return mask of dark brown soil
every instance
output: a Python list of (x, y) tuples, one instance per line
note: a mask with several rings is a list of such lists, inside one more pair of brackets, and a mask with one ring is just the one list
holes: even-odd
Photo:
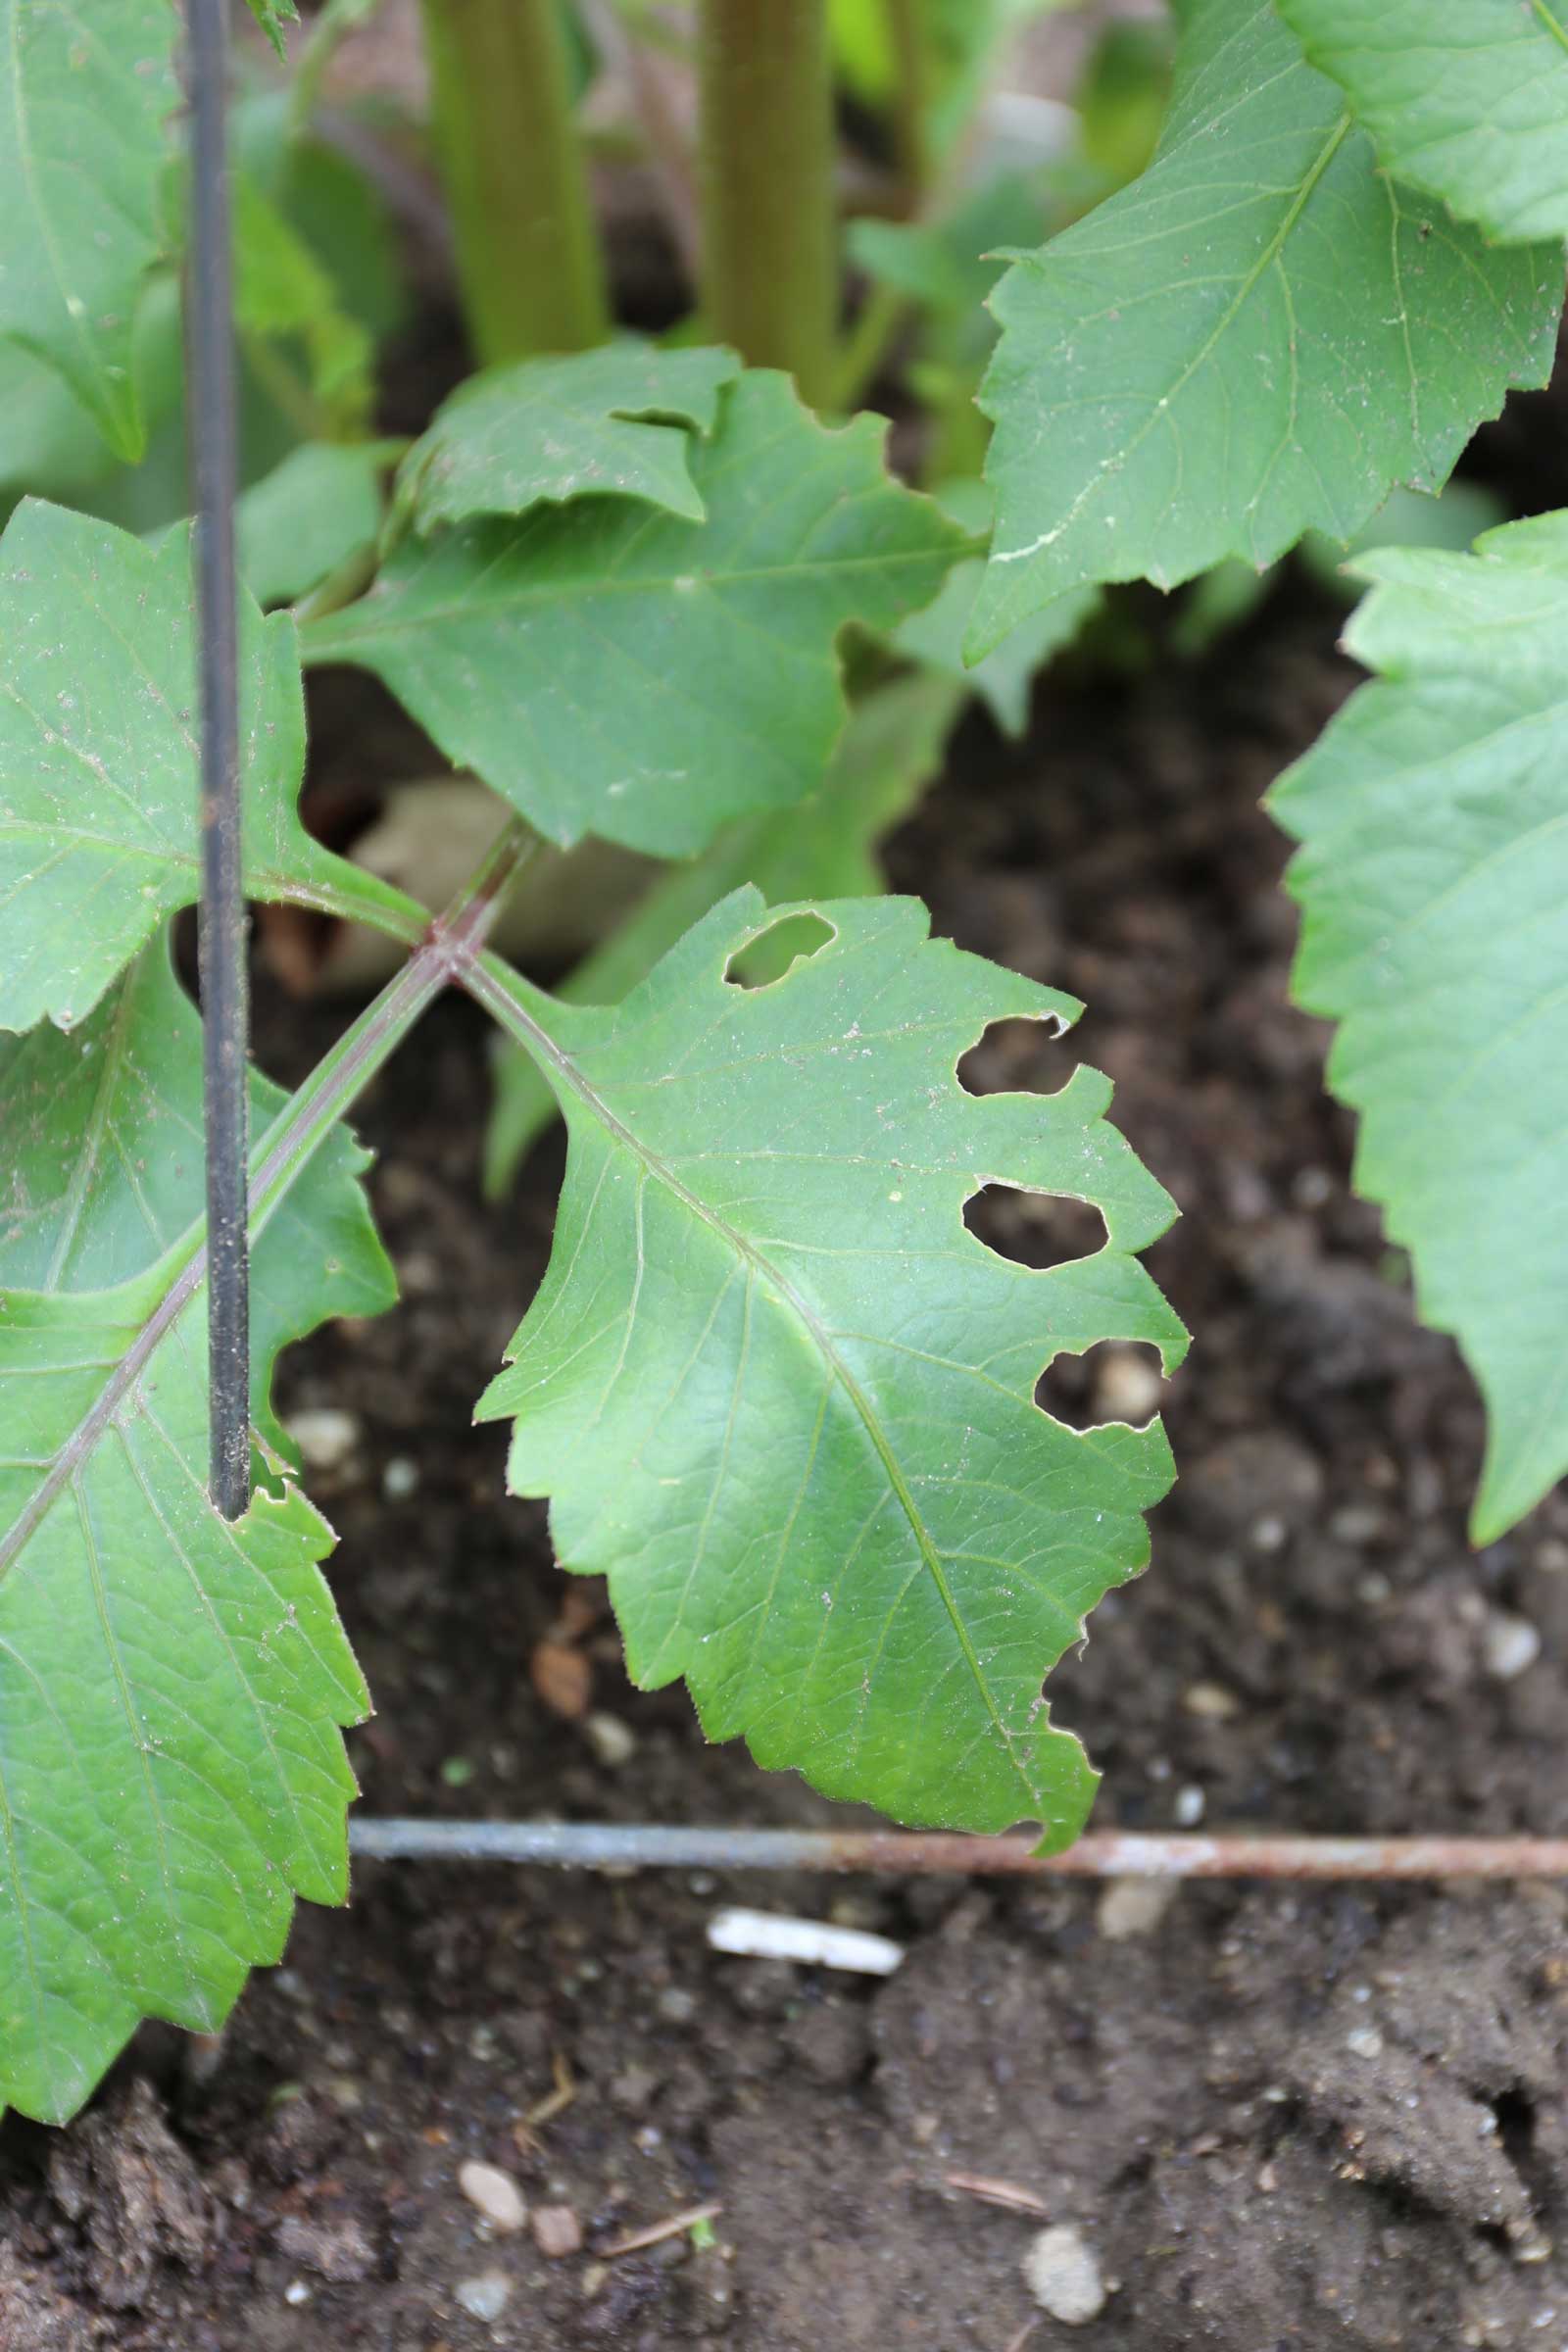
[[(644, 2352), (699, 2340), (759, 2352), (990, 2352), (1074, 2340), (1110, 2352), (1568, 2346), (1568, 1949), (1556, 1891), (1185, 1888), (1161, 1907), (1146, 1890), (656, 1877), (585, 1880), (472, 1867), (362, 1867), (349, 1913), (302, 1915), (285, 1968), (258, 1977), (216, 2052), (145, 2035), (91, 2113), (64, 2135), (10, 2125), (0, 2141), (0, 2342), (8, 2352)], [(1087, 1652), (1052, 1688), (1107, 1771), (1100, 1824), (1568, 1831), (1562, 1741), (1568, 1635), (1568, 1510), (1560, 1500), (1477, 1559), (1464, 1544), (1480, 1414), (1450, 1348), (1414, 1327), (1402, 1273), (1347, 1185), (1349, 1131), (1320, 1091), (1323, 1036), (1285, 1004), (1293, 924), (1259, 794), (1347, 688), (1330, 611), (1276, 607), (1203, 667), (1156, 669), (1114, 690), (1053, 686), (1023, 753), (969, 725), (948, 782), (894, 847), (894, 870), (959, 941), (1079, 992), (1093, 1007), (1070, 1044), (1116, 1076), (1118, 1118), (1186, 1212), (1153, 1263), (1198, 1340), (1168, 1403), (1183, 1483), (1158, 1517), (1151, 1576), (1101, 1606)], [(801, 1785), (701, 1745), (682, 1695), (629, 1690), (604, 1615), (568, 1617), (537, 1511), (502, 1497), (503, 1439), (468, 1416), (544, 1264), (559, 1153), (544, 1146), (505, 1208), (481, 1207), (476, 1173), (486, 1095), (481, 1023), (457, 1003), (442, 1008), (364, 1104), (378, 1207), (407, 1294), (397, 1317), (321, 1337), (287, 1365), (286, 1403), (345, 1407), (363, 1432), (348, 1464), (316, 1488), (342, 1534), (335, 1583), (380, 1711), (352, 1743), (368, 1810), (798, 1823), (828, 1813)], [(704, 1923), (734, 1897), (876, 1926), (908, 1945), (885, 1985), (710, 1954)], [(1079, 2227), (1113, 2288), (1102, 2317), (1072, 2332), (1035, 2311), (1019, 2266), (1041, 2219)], [(532, 2230), (487, 2239), (455, 2176), (468, 2156), (504, 2166), (533, 2206), (569, 2209), (581, 2249), (547, 2258)], [(603, 1730), (554, 1714), (534, 1691), (529, 1657), (551, 1633), (587, 1657)], [(273, 1005), (263, 1040), (279, 1075), (296, 1075), (330, 1034), (328, 1017)], [(713, 2202), (712, 2240), (612, 2256), (619, 2233)], [(1055, 1084), (1067, 1048), (1023, 1059), (1004, 1032), (980, 1057), (988, 1083)], [(1062, 1408), (1092, 1412), (1102, 1364), (1057, 1377)], [(1509, 1680), (1495, 1672), (1524, 1622), (1542, 1654)], [(960, 2173), (1010, 2184), (1014, 2211), (953, 2183)]]

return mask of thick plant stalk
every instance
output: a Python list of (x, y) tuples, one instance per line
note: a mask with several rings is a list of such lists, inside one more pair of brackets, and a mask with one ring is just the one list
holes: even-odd
[(749, 365), (780, 368), (791, 373), (807, 402), (823, 406), (831, 397), (837, 300), (833, 127), (825, 0), (701, 0), (700, 52), (703, 308), (711, 335), (737, 349)]
[(605, 339), (611, 326), (603, 260), (589, 202), (585, 166), (572, 113), (564, 24), (555, 0), (422, 0), (424, 36), (431, 76), (434, 136), (453, 225), (461, 286), (473, 353), (481, 366), (543, 353), (586, 350)]

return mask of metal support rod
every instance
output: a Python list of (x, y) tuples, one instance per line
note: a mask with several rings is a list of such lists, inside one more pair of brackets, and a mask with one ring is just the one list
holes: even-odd
[(226, 149), (227, 0), (187, 0), (187, 64), (190, 140), (190, 259), (185, 307), (190, 451), (195, 509), (194, 578), (199, 681), (201, 888), (199, 929), (209, 1274), (210, 1492), (215, 1506), (230, 1521), (245, 1511), (250, 1489), (247, 1197), (247, 1024), (246, 921), (243, 892), (238, 724), (237, 604), (233, 510), (236, 485), (236, 408), (231, 298), (230, 199)]
[(359, 1859), (489, 1861), (583, 1868), (648, 1868), (857, 1871), (907, 1874), (1368, 1881), (1521, 1880), (1568, 1877), (1568, 1838), (1446, 1837), (1377, 1838), (1232, 1834), (1090, 1834), (1060, 1855), (1041, 1857), (1026, 1835), (984, 1838), (953, 1834), (886, 1831), (807, 1831), (609, 1824), (357, 1818), (350, 1824), (350, 1849)]

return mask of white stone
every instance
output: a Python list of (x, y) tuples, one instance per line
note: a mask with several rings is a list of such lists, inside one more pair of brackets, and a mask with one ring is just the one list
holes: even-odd
[(479, 2160), (468, 2160), (460, 2165), (458, 2182), (463, 2194), (500, 2233), (512, 2233), (522, 2230), (527, 2220), (527, 2206), (514, 2180), (502, 2169)]
[(1174, 1819), (1178, 1827), (1189, 1830), (1202, 1822), (1206, 1808), (1206, 1799), (1203, 1791), (1199, 1786), (1189, 1784), (1176, 1792), (1173, 1804)]
[(324, 1407), (300, 1410), (286, 1425), (307, 1468), (327, 1471), (337, 1468), (348, 1458), (360, 1441), (362, 1425), (354, 1414), (335, 1408)]
[(1164, 1384), (1160, 1371), (1134, 1348), (1112, 1350), (1102, 1358), (1095, 1385), (1093, 1408), (1097, 1421), (1127, 1423), (1137, 1427), (1146, 1424), (1159, 1407)]
[(619, 1769), (631, 1761), (637, 1750), (637, 1739), (631, 1728), (618, 1717), (605, 1711), (594, 1711), (584, 1719), (583, 1731), (599, 1761), (609, 1769)]
[(455, 2289), (456, 2300), (470, 2315), (483, 2322), (494, 2322), (502, 2315), (511, 2297), (512, 2283), (505, 2274), (497, 2270), (490, 2270), (461, 2281)]
[(1084, 2326), (1096, 2319), (1103, 2311), (1107, 2297), (1098, 2260), (1078, 2229), (1070, 2225), (1054, 2225), (1039, 2232), (1030, 2245), (1023, 2266), (1025, 2280), (1038, 2305), (1052, 2317), (1068, 2326)]
[(1538, 1628), (1526, 1619), (1497, 1610), (1488, 1612), (1482, 1639), (1484, 1659), (1489, 1675), (1497, 1680), (1509, 1681), (1524, 1673), (1541, 1654), (1542, 1641)]
[(1153, 1932), (1179, 1892), (1179, 1882), (1172, 1880), (1129, 1878), (1110, 1881), (1102, 1891), (1097, 1906), (1097, 1925), (1100, 1933), (1110, 1940), (1125, 1940)]
[(1384, 2047), (1383, 2035), (1375, 2027), (1357, 2028), (1347, 2035), (1347, 2047), (1355, 2056), (1370, 2060), (1380, 2056)]
[(1215, 1683), (1200, 1682), (1189, 1687), (1183, 1694), (1183, 1704), (1188, 1712), (1202, 1719), (1217, 1721), (1232, 1720), (1241, 1713), (1241, 1701), (1233, 1691)]

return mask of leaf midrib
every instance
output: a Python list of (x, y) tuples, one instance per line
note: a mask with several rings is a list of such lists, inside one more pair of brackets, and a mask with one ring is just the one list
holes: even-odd
[(795, 1312), (857, 1411), (945, 1607), (975, 1685), (1004, 1754), (1036, 1807), (1042, 1799), (1016, 1751), (1014, 1741), (991, 1690), (933, 1539), (926, 1528), (901, 1467), (868, 1398), (806, 1298), (758, 1247), (677, 1178), (668, 1165), (620, 1121), (573, 1059), (532, 1016), (515, 993), (516, 980), (496, 957), (485, 956), (472, 981), (481, 997), (533, 1053), (547, 1060), (610, 1137), (770, 1286)]
[[(417, 611), (388, 620), (363, 616), (372, 598), (346, 610), (335, 628), (327, 622), (309, 625), (300, 638), (305, 665), (349, 657), (367, 638), (422, 633), (429, 628), (537, 606), (553, 610), (614, 596), (694, 594), (783, 581), (831, 580), (859, 573), (939, 564), (951, 551), (928, 546), (877, 554), (726, 570), (702, 569), (622, 579), (601, 575), (565, 586), (542, 582), (518, 593), (420, 606)], [(416, 590), (417, 574), (414, 574), (409, 587)], [(690, 589), (677, 586), (682, 579), (692, 582)]]

